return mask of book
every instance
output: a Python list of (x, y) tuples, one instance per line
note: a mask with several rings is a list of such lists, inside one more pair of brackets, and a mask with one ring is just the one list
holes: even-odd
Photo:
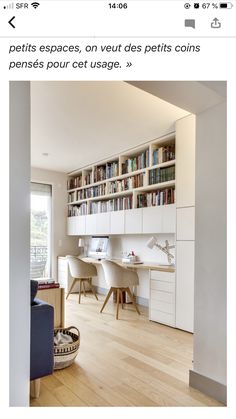
[(56, 280), (52, 279), (45, 277), (46, 278), (38, 279), (37, 280), (39, 285), (46, 284), (53, 284), (56, 282), (54, 281)]
[(47, 284), (39, 284), (38, 289), (39, 290), (53, 288), (59, 288), (60, 286), (60, 284), (58, 283), (49, 283)]

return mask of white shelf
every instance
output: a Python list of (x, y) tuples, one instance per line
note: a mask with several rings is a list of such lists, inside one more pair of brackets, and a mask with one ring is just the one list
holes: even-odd
[(148, 170), (156, 169), (157, 168), (168, 167), (174, 165), (175, 165), (176, 161), (175, 159), (171, 160), (170, 160), (166, 162), (161, 163), (148, 167)]
[(152, 190), (156, 190), (163, 189), (168, 187), (175, 186), (175, 180), (170, 180), (172, 181), (161, 182), (154, 184), (141, 187), (133, 189), (133, 192), (147, 192)]
[(83, 203), (89, 201), (97, 201), (106, 200), (110, 198), (126, 196), (127, 195), (132, 195), (133, 193), (133, 188), (132, 190), (122, 191), (124, 192), (119, 192), (103, 195), (96, 197), (87, 198), (69, 203), (66, 205), (75, 205)]

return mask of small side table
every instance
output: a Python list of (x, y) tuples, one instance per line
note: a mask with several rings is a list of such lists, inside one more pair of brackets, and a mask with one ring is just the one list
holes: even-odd
[(54, 327), (57, 328), (64, 328), (65, 326), (65, 292), (64, 288), (60, 287), (61, 288), (54, 288), (42, 289), (37, 291), (36, 298), (37, 298), (46, 302), (54, 307)]

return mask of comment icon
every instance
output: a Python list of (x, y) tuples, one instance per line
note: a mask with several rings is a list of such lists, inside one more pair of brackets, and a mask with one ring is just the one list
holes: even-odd
[(184, 24), (185, 27), (189, 27), (195, 29), (195, 19), (185, 19)]

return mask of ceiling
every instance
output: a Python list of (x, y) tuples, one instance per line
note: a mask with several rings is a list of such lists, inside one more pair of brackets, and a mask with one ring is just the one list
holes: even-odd
[(196, 114), (200, 113), (211, 107), (212, 107), (225, 100), (226, 96), (226, 82), (222, 81), (131, 81), (130, 84), (147, 92), (165, 100), (190, 112)]
[(152, 140), (174, 130), (175, 121), (191, 113), (198, 113), (226, 99), (226, 82), (208, 81), (201, 82), (193, 81), (135, 81), (131, 82), (115, 81), (91, 81), (87, 82), (79, 81), (40, 81), (31, 83), (31, 166), (35, 167), (67, 173), (124, 151), (135, 146)]
[[(63, 172), (69, 172), (77, 169), (158, 137), (174, 130), (174, 121), (185, 116), (189, 113), (151, 94), (124, 82), (117, 81), (93, 82), (79, 82), (75, 81), (65, 82), (41, 82), (31, 82), (31, 165), (35, 167)], [(43, 153), (47, 153), (46, 157)]]

